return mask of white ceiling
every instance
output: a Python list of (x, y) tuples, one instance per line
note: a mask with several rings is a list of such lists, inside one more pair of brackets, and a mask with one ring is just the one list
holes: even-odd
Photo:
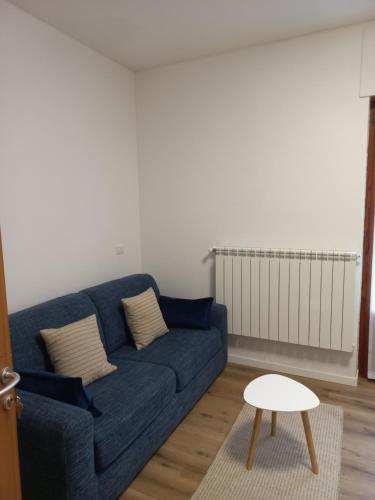
[(139, 70), (222, 52), (234, 49), (292, 37), (369, 20), (375, 18), (375, 0), (10, 0), (16, 5), (86, 45), (133, 70)]

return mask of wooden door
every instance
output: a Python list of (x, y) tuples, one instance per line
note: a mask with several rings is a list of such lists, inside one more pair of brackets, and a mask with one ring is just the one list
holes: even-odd
[[(0, 397), (0, 500), (21, 500), (21, 492), (19, 470), (17, 433), (16, 418), (16, 407), (14, 389)], [(12, 361), (10, 343), (8, 318), (4, 272), (2, 245), (0, 232), (0, 389), (6, 387), (13, 379), (12, 373), (4, 385), (2, 382), (2, 373), (4, 368), (12, 368)]]
[(375, 208), (375, 97), (370, 100), (369, 126), (367, 168), (365, 211), (363, 249), (362, 281), (361, 300), (359, 336), (358, 364), (359, 374), (364, 377), (368, 376), (369, 333), (369, 327), (370, 313), (373, 255), (374, 230)]

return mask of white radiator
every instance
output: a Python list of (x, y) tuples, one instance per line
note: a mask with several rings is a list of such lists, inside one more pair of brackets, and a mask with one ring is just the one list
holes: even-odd
[(216, 252), (216, 301), (225, 304), (228, 309), (228, 331), (233, 334), (349, 352), (353, 351), (353, 339), (356, 328), (355, 300), (357, 264), (359, 257), (355, 252), (333, 252), (302, 250), (282, 250), (223, 247), (215, 247), (209, 250)]

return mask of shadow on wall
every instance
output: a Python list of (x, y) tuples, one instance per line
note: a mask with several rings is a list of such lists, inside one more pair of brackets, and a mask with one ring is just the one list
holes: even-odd
[(208, 252), (206, 256), (201, 260), (202, 264), (204, 264), (208, 263), (209, 267), (209, 284), (210, 296), (215, 297), (216, 290), (215, 275), (215, 256), (213, 252)]
[(269, 361), (277, 361), (282, 363), (284, 358), (285, 363), (291, 358), (299, 360), (299, 364), (303, 364), (304, 361), (328, 365), (332, 367), (342, 367), (350, 368), (353, 361), (353, 353), (355, 356), (355, 351), (351, 352), (347, 352), (337, 351), (309, 346), (287, 343), (284, 342), (237, 335), (229, 335), (228, 345), (235, 348), (251, 350), (253, 354), (257, 353)]

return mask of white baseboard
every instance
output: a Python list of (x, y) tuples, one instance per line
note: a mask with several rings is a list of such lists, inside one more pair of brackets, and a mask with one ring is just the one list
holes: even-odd
[(256, 359), (246, 355), (236, 354), (231, 353), (229, 348), (228, 361), (232, 363), (279, 372), (289, 373), (288, 374), (300, 376), (347, 385), (353, 386), (357, 386), (358, 373), (356, 376), (352, 377), (307, 369), (297, 367), (285, 364)]

